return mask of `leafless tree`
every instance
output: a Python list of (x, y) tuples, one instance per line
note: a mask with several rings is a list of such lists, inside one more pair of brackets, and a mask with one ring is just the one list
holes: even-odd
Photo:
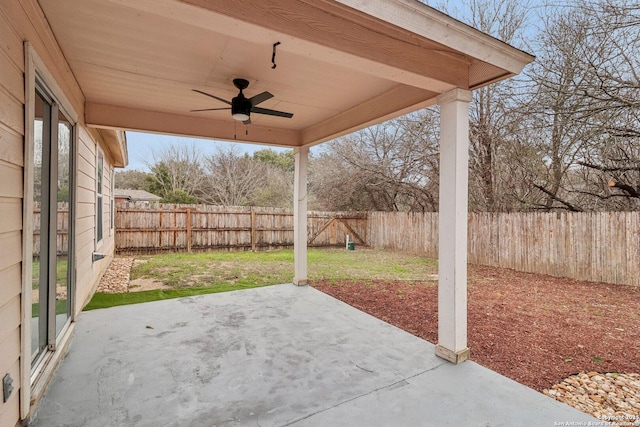
[(314, 160), (311, 170), (311, 190), (315, 197), (315, 202), (319, 208), (331, 210), (369, 210), (398, 211), (402, 210), (429, 211), (437, 210), (438, 174), (438, 115), (432, 108), (366, 129), (328, 143), (328, 148)]
[(205, 161), (206, 181), (203, 192), (202, 199), (207, 203), (228, 206), (235, 206), (250, 205), (263, 176), (263, 165), (252, 161), (250, 157), (241, 155), (238, 149), (234, 147), (225, 149), (218, 149), (215, 154), (207, 156)]
[(592, 210), (638, 208), (637, 195), (640, 184), (637, 150), (631, 149), (638, 144), (639, 130), (640, 84), (636, 71), (639, 65), (640, 29), (637, 5), (621, 1), (603, 0), (599, 2), (579, 2), (564, 8), (554, 7), (538, 40), (538, 58), (530, 73), (533, 91), (527, 115), (532, 144), (538, 147), (546, 173), (531, 182), (545, 198), (534, 207), (545, 209)]
[(588, 2), (580, 3), (590, 24), (590, 29), (584, 44), (585, 50), (577, 52), (581, 68), (594, 77), (595, 84), (581, 88), (585, 97), (591, 100), (590, 108), (580, 112), (579, 120), (583, 126), (592, 128), (598, 133), (597, 144), (592, 144), (582, 160), (577, 163), (588, 171), (583, 194), (608, 209), (636, 209), (640, 208), (640, 131), (640, 4), (627, 0), (603, 0), (593, 4)]
[(149, 173), (136, 170), (129, 170), (125, 171), (117, 171), (115, 174), (115, 187), (119, 189), (124, 189), (147, 190), (149, 185), (149, 179), (153, 179), (152, 178)]
[[(241, 154), (237, 147), (218, 149), (216, 153), (206, 156), (204, 164), (206, 182), (202, 187), (200, 198), (205, 203), (229, 206), (249, 206), (247, 205), (278, 207), (291, 207), (293, 191), (293, 173), (284, 167), (279, 167), (272, 163), (282, 159), (276, 156), (272, 158), (273, 162), (258, 160), (253, 158), (247, 154)], [(266, 157), (262, 151), (260, 158)]]
[(200, 189), (202, 188), (205, 181), (205, 175), (202, 168), (203, 160), (203, 154), (194, 144), (183, 144), (177, 143), (168, 146), (158, 151), (153, 152), (150, 159), (145, 162), (146, 166), (151, 170), (149, 187), (150, 191), (162, 197), (166, 197), (172, 194), (179, 193), (183, 193), (187, 195), (191, 198), (198, 198)]
[[(514, 182), (513, 164), (519, 157), (511, 157), (516, 153), (524, 151), (518, 145), (517, 133), (519, 116), (516, 112), (522, 93), (521, 80), (513, 78), (502, 82), (493, 84), (475, 90), (470, 109), (470, 209), (476, 211), (501, 211), (517, 209), (520, 205), (520, 183)], [(528, 1), (514, 0), (466, 0), (462, 2), (443, 1), (439, 7), (472, 26), (505, 42), (522, 47), (526, 44), (522, 35), (528, 27), (531, 10)]]

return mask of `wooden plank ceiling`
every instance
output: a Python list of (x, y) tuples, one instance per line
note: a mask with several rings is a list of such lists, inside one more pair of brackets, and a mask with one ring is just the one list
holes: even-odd
[[(373, 2), (353, 0), (40, 0), (41, 7), (86, 98), (85, 119), (87, 125), (105, 129), (134, 130), (287, 146), (313, 145), (434, 103), (436, 96), (453, 88), (472, 88), (516, 74), (533, 58), (413, 0), (388, 0)], [(238, 92), (231, 81), (235, 78), (248, 79), (247, 98), (267, 90), (275, 96), (259, 106), (294, 113), (291, 119), (252, 113), (249, 126), (233, 120), (229, 111), (189, 112), (195, 109), (227, 107), (224, 103), (192, 91), (197, 89), (230, 101)], [(280, 42), (276, 49), (275, 68), (272, 63), (273, 45)]]

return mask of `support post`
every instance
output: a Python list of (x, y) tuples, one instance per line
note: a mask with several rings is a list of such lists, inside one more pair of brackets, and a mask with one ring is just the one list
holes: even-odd
[(441, 113), (439, 210), (438, 328), (438, 343), (436, 347), (436, 355), (456, 364), (463, 362), (469, 358), (470, 352), (467, 346), (467, 234), (468, 212), (468, 161), (469, 139), (469, 103), (473, 97), (469, 90), (455, 89), (438, 97)]
[(307, 285), (307, 172), (309, 147), (301, 147), (294, 150), (295, 167), (294, 178), (294, 275), (293, 284), (300, 286)]

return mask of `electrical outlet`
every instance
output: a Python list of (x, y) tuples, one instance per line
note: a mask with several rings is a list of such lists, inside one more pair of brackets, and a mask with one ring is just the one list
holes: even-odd
[(3, 404), (5, 401), (6, 403), (9, 398), (14, 388), (13, 385), (13, 380), (10, 375), (11, 374), (6, 374), (3, 378), (2, 382), (3, 388)]

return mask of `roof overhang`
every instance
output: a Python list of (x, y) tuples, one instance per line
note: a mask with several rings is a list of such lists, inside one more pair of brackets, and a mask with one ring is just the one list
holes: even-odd
[(125, 167), (128, 163), (128, 153), (126, 135), (123, 130), (115, 129), (108, 129), (96, 127), (91, 129), (91, 131), (98, 139), (103, 141), (105, 145), (105, 149), (107, 152), (112, 165), (116, 167)]
[[(406, 113), (434, 104), (437, 96), (455, 88), (474, 89), (519, 73), (533, 57), (414, 0), (383, 0), (368, 2), (357, 0), (266, 0), (249, 2), (213, 0), (39, 0), (45, 15), (85, 96), (85, 121), (88, 126), (106, 130), (132, 130), (293, 147), (314, 145)], [(250, 126), (233, 120), (229, 111), (189, 112), (195, 109), (226, 107), (223, 103), (192, 91), (197, 89), (228, 100), (238, 94), (231, 81), (238, 77), (249, 79), (248, 97), (267, 90), (275, 96), (259, 106), (294, 113), (291, 119), (252, 113)], [(277, 41), (275, 65), (273, 69), (272, 52)]]

